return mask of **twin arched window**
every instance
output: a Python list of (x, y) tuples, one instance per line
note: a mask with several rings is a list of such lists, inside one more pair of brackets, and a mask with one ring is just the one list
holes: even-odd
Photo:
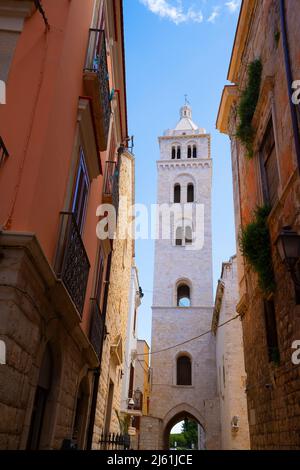
[[(191, 182), (187, 187), (187, 202), (190, 203), (194, 202), (195, 195), (194, 192), (194, 186)], [(181, 201), (181, 185), (177, 183), (174, 187), (174, 203), (180, 203)]]
[(192, 385), (192, 367), (191, 360), (188, 356), (184, 355), (182, 355), (177, 358), (177, 385), (185, 386), (189, 386)]
[(193, 237), (192, 228), (189, 226), (184, 227), (180, 226), (176, 228), (176, 246), (191, 245), (193, 242)]
[(190, 307), (191, 305), (190, 291), (190, 287), (187, 284), (183, 283), (181, 284), (179, 284), (177, 288), (177, 306), (180, 307)]
[(187, 158), (190, 159), (193, 157), (193, 158), (197, 158), (197, 149), (196, 145), (191, 146), (190, 144), (188, 147), (187, 154)]
[(171, 154), (171, 158), (174, 159), (181, 159), (181, 147), (179, 146), (173, 146), (172, 149)]

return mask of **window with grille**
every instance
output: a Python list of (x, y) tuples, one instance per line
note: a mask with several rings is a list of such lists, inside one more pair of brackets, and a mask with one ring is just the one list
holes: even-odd
[(177, 360), (177, 385), (185, 386), (189, 386), (192, 385), (192, 372), (191, 361), (189, 357), (187, 356), (179, 356)]

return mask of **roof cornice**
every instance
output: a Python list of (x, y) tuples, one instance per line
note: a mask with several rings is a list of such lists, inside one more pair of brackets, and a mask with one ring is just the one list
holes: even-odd
[(233, 83), (237, 83), (238, 79), (238, 74), (242, 60), (242, 58), (250, 27), (254, 11), (255, 11), (258, 0), (243, 0), (241, 8), (234, 42), (228, 73), (227, 79)]

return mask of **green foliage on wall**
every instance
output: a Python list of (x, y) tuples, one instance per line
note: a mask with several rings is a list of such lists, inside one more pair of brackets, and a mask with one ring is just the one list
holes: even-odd
[(267, 219), (271, 209), (268, 205), (256, 208), (252, 222), (242, 229), (239, 242), (241, 251), (247, 261), (256, 273), (258, 274), (260, 287), (265, 294), (269, 294), (275, 291), (275, 283), (271, 251), (271, 244), (269, 230), (267, 223)]
[(237, 129), (236, 136), (242, 143), (245, 147), (247, 151), (247, 156), (252, 159), (253, 155), (253, 150), (254, 130), (252, 125), (252, 121), (256, 108), (259, 97), (262, 74), (262, 64), (260, 59), (257, 59), (249, 64), (248, 69), (248, 84), (241, 96), (238, 108), (239, 124)]

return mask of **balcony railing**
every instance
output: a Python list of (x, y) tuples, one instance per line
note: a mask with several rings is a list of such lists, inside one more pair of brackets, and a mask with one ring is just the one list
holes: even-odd
[(103, 197), (104, 201), (108, 203), (112, 203), (117, 211), (119, 203), (119, 167), (115, 161), (107, 161), (105, 165), (104, 185), (103, 188)]
[(84, 304), (90, 266), (89, 260), (73, 213), (69, 212), (61, 212), (61, 220), (57, 253), (55, 265), (55, 270), (58, 278), (62, 280), (72, 299), (80, 315), (82, 315)]
[(109, 78), (107, 62), (107, 56), (105, 34), (103, 30), (97, 29), (90, 29), (88, 46), (84, 71), (84, 81), (86, 92), (93, 100), (93, 108), (95, 117), (98, 140), (100, 150), (102, 151), (106, 150), (107, 146), (111, 112)]
[(104, 316), (101, 312), (97, 299), (91, 299), (91, 318), (90, 333), (89, 338), (90, 336), (90, 341), (100, 361), (101, 360), (103, 345), (104, 340), (106, 335), (105, 320)]
[(6, 159), (7, 158), (9, 157), (9, 153), (4, 143), (2, 138), (0, 136), (0, 167), (3, 164)]

